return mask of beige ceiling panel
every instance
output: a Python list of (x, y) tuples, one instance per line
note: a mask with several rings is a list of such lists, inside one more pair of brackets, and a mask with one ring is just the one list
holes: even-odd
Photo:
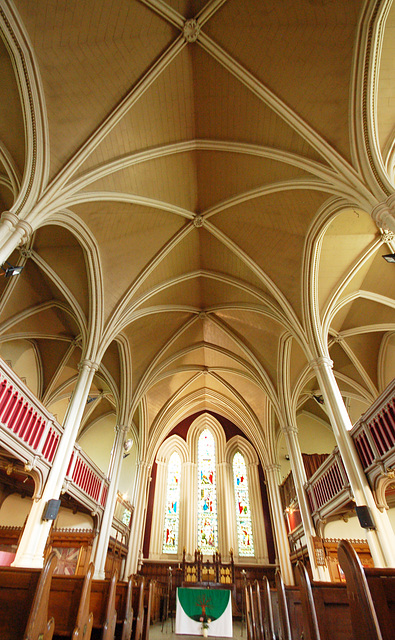
[[(0, 331), (2, 326), (10, 317), (14, 317), (28, 309), (42, 304), (60, 302), (68, 307), (66, 300), (55, 285), (41, 270), (32, 260), (28, 260), (21, 274), (16, 281), (14, 279), (6, 280), (8, 286), (12, 288), (12, 304), (8, 301), (1, 313)], [(78, 335), (80, 331), (72, 318), (66, 311), (57, 310), (53, 312), (63, 316), (63, 321), (69, 330), (68, 334)], [(45, 325), (41, 328), (45, 329)]]
[(236, 368), (241, 366), (232, 356), (221, 353), (218, 350), (207, 345), (208, 346), (199, 346), (188, 352), (189, 353), (182, 354), (176, 359), (174, 361), (172, 368), (178, 368), (184, 366), (188, 367), (193, 366), (199, 370), (203, 367), (214, 368), (218, 367)]
[(294, 308), (297, 314), (301, 314), (301, 273), (304, 244), (303, 235), (317, 210), (326, 199), (327, 195), (319, 192), (297, 191), (288, 191), (254, 199), (234, 207), (212, 217), (211, 221), (254, 261), (258, 268), (270, 278)]
[[(231, 140), (273, 147), (305, 156), (311, 159), (322, 160), (319, 154), (292, 128), (279, 116), (256, 96), (242, 83), (231, 74), (208, 54), (199, 47), (191, 48), (193, 59), (194, 75), (196, 122), (196, 138), (204, 138), (226, 140)], [(228, 45), (224, 48), (229, 51)], [(242, 42), (243, 48), (246, 43)], [(257, 44), (258, 49), (261, 43)]]
[(193, 3), (189, 0), (167, 0), (167, 4), (179, 13), (186, 19), (190, 19), (195, 17), (205, 6), (207, 4), (207, 0), (193, 0)]
[(200, 152), (197, 155), (198, 197), (198, 211), (202, 212), (233, 197), (241, 195), (268, 184), (300, 178), (312, 178), (310, 174), (300, 169), (285, 163), (241, 153)]
[(141, 378), (145, 373), (148, 367), (153, 361), (158, 351), (165, 347), (168, 342), (176, 332), (189, 318), (188, 314), (178, 312), (176, 313), (157, 313), (137, 320), (129, 325), (123, 332), (129, 339), (133, 371), (133, 390), (135, 390)]
[(333, 361), (336, 372), (348, 377), (350, 381), (355, 381), (359, 385), (367, 389), (367, 383), (360, 371), (356, 367), (354, 363), (341, 347), (341, 346), (335, 343), (330, 350), (330, 356)]
[(101, 362), (114, 380), (116, 385), (119, 390), (121, 389), (121, 382), (122, 378), (121, 371), (121, 358), (118, 343), (114, 340), (109, 346), (106, 351), (101, 361)]
[(2, 99), (0, 101), (0, 140), (9, 153), (19, 172), (21, 178), (24, 172), (25, 154), (25, 137), (24, 118), (20, 99), (20, 95), (14, 71), (13, 65), (6, 47), (0, 36), (0, 70)]
[(124, 169), (99, 180), (87, 186), (86, 191), (102, 191), (118, 193), (125, 193), (153, 199), (170, 206), (169, 216), (171, 216), (171, 204), (182, 208), (194, 214), (197, 208), (198, 190), (196, 175), (196, 156), (194, 152), (171, 155), (141, 163)]
[(71, 339), (76, 335), (72, 327), (65, 314), (57, 309), (53, 307), (36, 313), (32, 313), (2, 332), (2, 336), (24, 335), (26, 338), (47, 336)]
[(394, 307), (361, 297), (345, 307), (339, 315), (339, 319), (336, 315), (331, 325), (338, 332), (357, 329), (361, 326), (389, 325), (395, 327), (395, 311)]
[(267, 431), (268, 427), (267, 420), (267, 416), (265, 413), (266, 402), (265, 401), (265, 394), (262, 388), (261, 388), (242, 375), (232, 374), (226, 371), (219, 371), (218, 373), (224, 381), (231, 385), (235, 392), (239, 397), (239, 401), (244, 401), (248, 407), (250, 407), (253, 413), (256, 417), (258, 419), (262, 435)]
[[(201, 269), (201, 255), (200, 230), (193, 227), (189, 233), (163, 258), (152, 272), (137, 290), (133, 305), (143, 294), (148, 296), (150, 292), (154, 293), (157, 286), (165, 282), (186, 274), (197, 272)], [(144, 303), (146, 306), (151, 304), (150, 300)]]
[[(176, 375), (162, 378), (150, 388), (146, 395), (147, 405), (151, 417), (150, 424), (159, 412), (173, 396), (177, 392), (179, 388), (187, 384), (189, 380), (191, 380), (195, 374), (189, 371), (175, 374)], [(186, 389), (187, 394), (189, 391), (189, 385)]]
[(41, 371), (42, 379), (42, 385), (43, 395), (45, 394), (51, 384), (59, 385), (59, 380), (57, 377), (60, 373), (59, 368), (59, 364), (64, 358), (70, 345), (67, 341), (53, 340), (34, 340), (38, 350), (42, 365)]
[(392, 264), (383, 259), (383, 255), (392, 252), (386, 245), (382, 245), (369, 264), (370, 268), (365, 277), (360, 288), (366, 291), (372, 291), (376, 294), (395, 299), (395, 273), (393, 275)]
[(120, 203), (111, 203), (101, 202), (75, 207), (100, 246), (100, 253), (104, 285), (105, 316), (108, 316), (136, 278), (143, 273), (162, 246), (186, 223), (177, 216), (171, 216), (167, 213), (146, 207)]
[(190, 51), (186, 46), (162, 72), (122, 119), (109, 133), (82, 166), (81, 171), (104, 164), (110, 160), (127, 155), (135, 151), (177, 142), (195, 139), (195, 113), (193, 68), (191, 61)]
[[(357, 260), (361, 259), (368, 248), (378, 237), (378, 228), (366, 213), (356, 210), (348, 210), (334, 218), (326, 230), (322, 245), (319, 266), (318, 293), (321, 310), (327, 303), (328, 299), (335, 291), (343, 281), (350, 268)], [(360, 288), (370, 268), (370, 262), (360, 269), (354, 276), (350, 286), (356, 289)]]
[(255, 358), (257, 358), (263, 368), (270, 375), (273, 384), (276, 384), (276, 370), (279, 338), (284, 331), (283, 327), (276, 322), (260, 314), (247, 311), (242, 312), (224, 311), (216, 313), (229, 327)]
[(36, 232), (34, 240), (33, 248), (45, 262), (56, 274), (76, 299), (88, 319), (89, 312), (89, 283), (88, 279), (86, 258), (83, 250), (74, 235), (64, 228), (59, 226), (48, 225), (41, 228)]
[(90, 2), (39, 2), (32, 12), (30, 0), (16, 0), (17, 8), (21, 14), (34, 47), (44, 88), (51, 139), (51, 174), (56, 173), (115, 107), (125, 95), (145, 73), (151, 64), (176, 37), (178, 30), (151, 11), (143, 3), (124, 0), (116, 0), (100, 3), (100, 11)]
[(289, 365), (290, 377), (289, 375), (290, 381), (291, 392), (297, 383), (307, 364), (307, 359), (304, 353), (302, 348), (297, 340), (293, 338), (290, 360)]
[(258, 0), (244, 0), (242, 12), (237, 11), (239, 0), (228, 0), (222, 9), (210, 20), (205, 28), (206, 33), (272, 91), (324, 137), (345, 157), (350, 158), (350, 148), (348, 126), (350, 89), (354, 39), (358, 25), (361, 0), (351, 0), (347, 2), (312, 2), (307, 0), (297, 3), (287, 0), (269, 5)]
[(7, 187), (1, 184), (1, 179), (3, 178), (8, 181), (8, 178), (6, 177), (4, 172), (0, 169), (0, 205), (2, 211), (10, 210), (12, 206), (14, 201), (14, 197), (12, 191)]
[(386, 22), (381, 52), (381, 58), (379, 72), (379, 80), (377, 96), (377, 118), (378, 132), (381, 150), (385, 159), (390, 145), (394, 142), (395, 136), (395, 88), (394, 84), (395, 72), (395, 5), (392, 3)]
[(201, 309), (201, 280), (198, 276), (172, 285), (157, 293), (153, 293), (149, 299), (143, 304), (139, 306), (139, 309), (149, 308), (159, 306), (164, 308), (168, 305), (173, 306), (181, 306), (190, 308), (192, 312), (198, 313)]
[[(377, 332), (373, 333), (361, 334), (353, 336), (347, 336), (346, 343), (351, 349), (353, 354), (354, 354), (374, 385), (377, 390), (379, 386), (378, 379), (378, 371), (379, 353), (383, 337), (384, 336), (383, 332)], [(395, 311), (394, 313), (394, 321), (395, 319)]]

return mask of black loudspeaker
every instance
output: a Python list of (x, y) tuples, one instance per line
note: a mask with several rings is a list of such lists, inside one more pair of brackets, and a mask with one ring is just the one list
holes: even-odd
[(47, 502), (42, 518), (44, 520), (55, 520), (58, 514), (61, 502), (61, 500), (52, 499)]
[(355, 508), (358, 519), (361, 527), (367, 529), (376, 529), (368, 506), (356, 506)]

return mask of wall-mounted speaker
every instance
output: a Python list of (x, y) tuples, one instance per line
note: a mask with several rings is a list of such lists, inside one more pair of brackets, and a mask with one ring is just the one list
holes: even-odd
[(360, 524), (362, 528), (369, 529), (374, 529), (376, 528), (371, 515), (370, 510), (367, 506), (356, 506), (355, 508), (358, 519)]
[(61, 500), (52, 499), (47, 502), (42, 518), (44, 520), (55, 520), (58, 514), (61, 502)]

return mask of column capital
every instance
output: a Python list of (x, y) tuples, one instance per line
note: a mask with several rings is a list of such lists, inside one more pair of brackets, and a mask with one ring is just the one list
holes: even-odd
[(371, 215), (378, 227), (395, 232), (395, 194), (390, 195), (385, 202), (380, 203), (373, 208)]
[(273, 474), (276, 472), (278, 473), (281, 469), (281, 465), (277, 463), (273, 463), (266, 465), (264, 468), (265, 472), (267, 472)]
[(31, 236), (33, 232), (33, 228), (32, 227), (27, 221), (23, 220), (19, 220), (16, 226), (16, 228), (22, 230), (25, 237), (27, 239)]
[(87, 368), (91, 370), (97, 371), (99, 368), (99, 363), (94, 362), (88, 359), (83, 359), (78, 365), (78, 369), (81, 370), (84, 368)]
[(126, 425), (118, 424), (114, 427), (114, 431), (117, 433), (122, 433), (126, 434), (129, 429), (129, 425)]
[(316, 371), (318, 370), (318, 371), (323, 368), (328, 368), (332, 369), (333, 367), (333, 362), (329, 356), (319, 356), (314, 360), (310, 361), (309, 365)]
[(287, 426), (283, 427), (283, 430), (285, 434), (289, 434), (293, 433), (294, 434), (298, 434), (299, 432), (298, 426), (293, 424), (289, 424), (291, 425), (285, 425)]
[(1, 215), (1, 222), (5, 222), (9, 224), (10, 227), (16, 227), (19, 221), (19, 219), (17, 215), (16, 214), (9, 211), (3, 211)]

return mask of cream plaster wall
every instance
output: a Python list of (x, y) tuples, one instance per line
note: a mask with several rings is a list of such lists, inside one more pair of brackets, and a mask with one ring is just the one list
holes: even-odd
[(27, 497), (23, 498), (16, 494), (12, 494), (5, 499), (0, 509), (0, 526), (23, 526), (31, 508), (32, 500)]
[(55, 418), (59, 424), (63, 424), (64, 419), (67, 409), (69, 405), (69, 398), (65, 397), (58, 401), (48, 405), (48, 411), (55, 416)]
[(122, 494), (126, 494), (126, 499), (131, 501), (133, 494), (134, 487), (136, 475), (137, 465), (137, 448), (134, 444), (129, 455), (123, 459), (118, 489)]
[(104, 473), (107, 473), (109, 465), (112, 448), (114, 444), (116, 420), (114, 415), (105, 417), (94, 423), (90, 429), (78, 439), (78, 443), (85, 452)]
[(38, 391), (38, 382), (37, 359), (33, 348), (30, 342), (26, 340), (16, 340), (0, 344), (0, 357), (11, 363), (11, 367), (18, 376), (26, 380), (26, 384), (31, 391), (37, 396), (39, 395)]
[(57, 517), (55, 523), (56, 528), (62, 528), (85, 529), (93, 529), (93, 519), (87, 514), (82, 513), (78, 512), (75, 515), (71, 510), (67, 509), (61, 507)]
[(349, 518), (347, 522), (343, 520), (332, 521), (325, 525), (323, 538), (348, 539), (361, 539), (366, 540), (366, 531), (360, 525), (357, 517), (354, 516)]

